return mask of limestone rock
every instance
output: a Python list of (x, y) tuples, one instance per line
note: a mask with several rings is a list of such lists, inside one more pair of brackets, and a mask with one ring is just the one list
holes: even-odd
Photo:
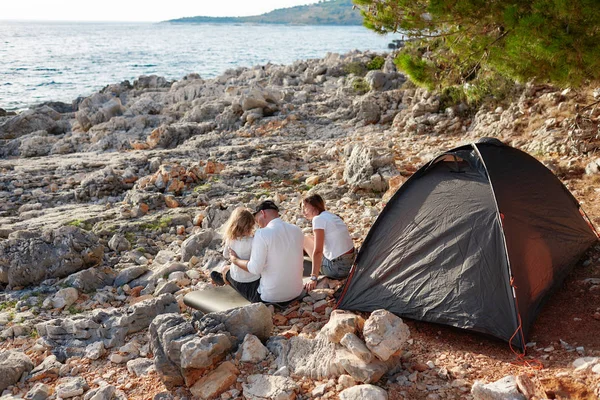
[(216, 398), (231, 387), (236, 382), (239, 371), (231, 362), (227, 361), (218, 366), (216, 369), (196, 382), (190, 389), (191, 393), (196, 397), (203, 399), (211, 399)]
[(113, 400), (117, 390), (114, 386), (103, 384), (99, 388), (93, 389), (86, 393), (83, 400)]
[(598, 158), (588, 163), (585, 169), (586, 174), (591, 175), (599, 174), (600, 172), (600, 158)]
[(79, 110), (76, 114), (76, 118), (82, 128), (87, 131), (93, 126), (110, 120), (111, 118), (122, 114), (125, 110), (121, 103), (120, 99), (110, 94), (105, 94), (97, 93), (82, 101), (79, 106)]
[(244, 341), (241, 346), (241, 356), (240, 360), (244, 362), (248, 362), (257, 363), (263, 360), (268, 356), (269, 352), (268, 350), (261, 342), (256, 336), (249, 334), (244, 338)]
[(360, 385), (351, 387), (340, 392), (339, 397), (340, 400), (361, 400), (365, 399), (374, 400), (387, 400), (388, 398), (387, 392), (383, 389), (379, 387), (369, 384)]
[(108, 247), (112, 250), (118, 252), (126, 251), (131, 249), (131, 245), (124, 235), (118, 234), (114, 234), (108, 243)]
[(572, 364), (575, 369), (575, 371), (583, 371), (587, 370), (600, 363), (600, 358), (598, 357), (581, 357), (574, 360)]
[(53, 278), (61, 278), (78, 271), (95, 265), (101, 260), (105, 247), (98, 243), (98, 239), (93, 233), (85, 231), (74, 226), (64, 226), (51, 231), (44, 231), (41, 235), (37, 234), (21, 236), (19, 232), (14, 232), (7, 241), (0, 242), (0, 272), (0, 277), (5, 277), (5, 283), (12, 287), (17, 286), (26, 286), (39, 283), (46, 279)]
[(526, 400), (526, 397), (518, 391), (515, 376), (510, 375), (492, 383), (486, 384), (480, 381), (476, 381), (473, 385), (471, 391), (474, 400)]
[(119, 287), (124, 285), (139, 277), (148, 271), (148, 268), (145, 266), (131, 266), (123, 269), (119, 271), (113, 283), (115, 287)]
[(204, 211), (204, 217), (202, 221), (201, 227), (204, 229), (212, 228), (213, 229), (217, 229), (221, 227), (227, 220), (231, 214), (233, 207), (223, 208), (219, 206), (215, 206), (211, 205)]
[(24, 399), (29, 400), (45, 400), (49, 397), (51, 393), (51, 389), (48, 385), (41, 383), (37, 383), (28, 391), (24, 398)]
[(193, 326), (188, 322), (178, 313), (170, 313), (159, 316), (152, 321), (149, 330), (151, 349), (154, 355), (154, 361), (155, 367), (162, 381), (168, 386), (180, 386), (184, 384), (184, 378), (181, 369), (181, 349), (184, 344), (197, 337)]
[(85, 357), (92, 360), (96, 360), (103, 356), (106, 352), (103, 341), (98, 341), (90, 344), (86, 347), (85, 352)]
[(516, 383), (519, 390), (528, 399), (536, 398), (539, 399), (544, 399), (547, 397), (542, 385), (538, 379), (534, 377), (530, 378), (527, 374), (521, 374), (516, 377)]
[(79, 396), (86, 392), (89, 388), (89, 387), (85, 379), (81, 377), (77, 377), (73, 378), (66, 378), (60, 381), (60, 382), (56, 387), (56, 395), (60, 398), (64, 399)]
[(372, 359), (373, 355), (362, 341), (353, 333), (347, 333), (341, 338), (340, 344), (344, 346), (349, 351), (356, 356), (368, 364)]
[(150, 359), (144, 358), (137, 358), (127, 362), (127, 368), (128, 372), (137, 376), (144, 376), (155, 370), (154, 361)]
[(91, 315), (79, 315), (68, 318), (58, 318), (39, 323), (35, 326), (39, 335), (70, 356), (83, 356), (86, 350), (86, 346), (97, 341), (103, 341), (106, 348), (119, 347), (124, 344), (126, 335), (146, 329), (157, 315), (175, 312), (179, 312), (179, 307), (174, 295), (166, 294), (159, 297), (145, 300), (127, 307), (107, 311), (102, 309), (95, 310)]
[(166, 88), (170, 88), (173, 82), (168, 82), (165, 78), (155, 75), (141, 75), (134, 81), (133, 86), (134, 89), (149, 89)]
[(255, 303), (246, 306), (226, 311), (206, 314), (200, 320), (198, 324), (199, 331), (204, 335), (218, 331), (225, 330), (237, 338), (237, 344), (241, 343), (247, 334), (251, 334), (256, 336), (261, 340), (266, 340), (271, 336), (271, 332), (273, 328), (272, 316), (271, 312), (264, 303)]
[(66, 132), (71, 127), (61, 121), (61, 115), (50, 107), (45, 106), (40, 108), (27, 110), (14, 117), (9, 119), (0, 125), (0, 139), (10, 139), (22, 136), (37, 131), (45, 131), (51, 134), (58, 134)]
[(169, 125), (164, 125), (154, 130), (147, 140), (147, 143), (150, 148), (162, 148), (167, 149), (176, 147), (184, 142), (191, 137), (205, 134), (211, 131), (216, 127), (216, 123), (212, 121), (208, 121), (199, 124), (197, 123), (177, 123)]
[(325, 337), (318, 335), (314, 340), (299, 336), (293, 337), (289, 340), (271, 341), (268, 343), (268, 347), (273, 353), (277, 355), (277, 364), (279, 368), (287, 368), (296, 375), (304, 376), (314, 379), (327, 379), (339, 376), (346, 372), (336, 356), (336, 345), (327, 340)]
[(22, 157), (35, 157), (46, 156), (51, 153), (53, 146), (60, 140), (54, 136), (49, 136), (46, 131), (37, 131), (25, 136), (20, 139), (19, 154)]
[(29, 382), (33, 382), (46, 379), (48, 378), (53, 379), (57, 378), (60, 370), (63, 364), (58, 361), (56, 355), (50, 355), (30, 372), (28, 379)]
[(362, 323), (362, 318), (353, 313), (341, 310), (334, 310), (331, 314), (328, 322), (321, 330), (319, 334), (323, 336), (333, 343), (339, 343), (347, 333), (355, 333)]
[(90, 199), (96, 199), (108, 196), (115, 196), (120, 194), (129, 187), (124, 183), (122, 178), (119, 173), (110, 165), (87, 175), (76, 189), (75, 194), (76, 199), (80, 201), (86, 201)]
[(79, 296), (77, 289), (69, 287), (69, 288), (60, 289), (53, 297), (51, 301), (52, 307), (58, 309), (60, 309), (71, 306), (78, 298)]
[(373, 354), (383, 361), (387, 360), (394, 354), (403, 348), (409, 338), (410, 334), (408, 326), (403, 323), (402, 319), (386, 310), (374, 310), (365, 323), (363, 333), (366, 345)]
[(367, 363), (345, 349), (338, 349), (336, 352), (336, 360), (354, 380), (365, 383), (376, 383), (389, 369), (387, 364), (376, 358)]
[(267, 399), (280, 400), (292, 400), (296, 398), (295, 392), (300, 388), (298, 386), (293, 380), (289, 378), (278, 376), (256, 375), (249, 375), (246, 383), (243, 384), (243, 396), (249, 400), (263, 400)]
[(113, 269), (108, 267), (97, 267), (93, 268), (89, 268), (70, 275), (65, 280), (65, 284), (82, 292), (90, 292), (113, 284), (115, 277), (115, 273)]
[(33, 364), (30, 358), (22, 352), (11, 350), (0, 352), (0, 392), (7, 388), (9, 386), (13, 385), (19, 381), (23, 373), (29, 373), (33, 368)]
[(352, 149), (346, 162), (343, 177), (346, 182), (353, 188), (357, 189), (370, 190), (380, 192), (387, 190), (387, 182), (380, 177), (378, 170), (388, 166), (393, 165), (393, 157), (385, 153), (380, 153), (377, 149), (365, 147), (361, 145), (355, 145)]
[(181, 252), (181, 259), (183, 262), (187, 262), (194, 256), (198, 256), (203, 249), (209, 245), (214, 236), (214, 232), (212, 229), (208, 229), (193, 235), (187, 239), (182, 243)]
[(181, 348), (181, 368), (207, 368), (224, 359), (228, 352), (234, 347), (229, 335), (220, 333), (218, 334), (210, 334), (200, 337), (195, 336), (184, 344)]

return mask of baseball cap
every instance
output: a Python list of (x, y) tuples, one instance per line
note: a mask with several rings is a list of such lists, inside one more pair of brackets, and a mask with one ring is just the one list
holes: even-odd
[(279, 212), (279, 209), (277, 205), (271, 200), (266, 200), (259, 204), (256, 208), (253, 214), (254, 216), (258, 213), (263, 210), (268, 210), (270, 209)]

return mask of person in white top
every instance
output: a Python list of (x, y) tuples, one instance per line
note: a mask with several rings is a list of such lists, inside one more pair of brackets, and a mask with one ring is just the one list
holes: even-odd
[(312, 258), (312, 267), (311, 280), (304, 286), (308, 291), (316, 288), (317, 278), (320, 272), (333, 279), (341, 279), (347, 277), (354, 262), (354, 245), (346, 225), (342, 219), (335, 214), (326, 211), (324, 199), (316, 193), (303, 199), (303, 212), (306, 218), (312, 220), (313, 235), (306, 235), (304, 241), (304, 250)]
[(253, 217), (260, 228), (255, 234), (252, 245), (252, 251), (249, 259), (243, 259), (234, 250), (230, 251), (230, 258), (231, 262), (242, 269), (254, 274), (260, 275), (260, 283), (257, 291), (261, 301), (271, 303), (278, 303), (290, 301), (300, 296), (303, 291), (303, 247), (304, 237), (300, 227), (282, 221), (279, 217), (279, 209), (273, 201), (268, 200), (261, 203), (256, 209)]
[[(225, 241), (223, 256), (229, 260), (231, 251), (233, 251), (241, 257), (246, 258), (250, 258), (252, 246), (255, 222), (253, 214), (248, 210), (240, 206), (234, 210), (225, 225), (223, 234)], [(228, 266), (220, 273), (216, 271), (211, 272), (211, 278), (214, 283), (219, 286), (226, 284), (230, 285), (247, 299), (252, 302), (256, 302), (260, 301), (257, 291), (260, 281), (260, 275), (251, 273), (240, 268), (234, 264)]]

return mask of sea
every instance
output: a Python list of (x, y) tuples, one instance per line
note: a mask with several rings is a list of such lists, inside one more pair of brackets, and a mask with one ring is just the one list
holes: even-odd
[(97, 23), (0, 21), (0, 107), (8, 111), (26, 109), (34, 105), (49, 101), (70, 102), (80, 96), (89, 96), (107, 85), (127, 80), (131, 82), (141, 75), (155, 74), (171, 80), (178, 80), (190, 73), (198, 73), (204, 78), (212, 78), (231, 68), (268, 64), (289, 64), (299, 59), (323, 58), (328, 52), (343, 53), (356, 49), (383, 52), (388, 51), (388, 44), (399, 37), (379, 35), (361, 26), (302, 26), (280, 25), (143, 23)]

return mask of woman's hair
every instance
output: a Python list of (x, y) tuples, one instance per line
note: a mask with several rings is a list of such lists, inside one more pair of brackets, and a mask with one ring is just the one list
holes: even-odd
[(318, 194), (314, 194), (304, 198), (303, 201), (304, 204), (308, 204), (317, 209), (319, 213), (325, 211), (325, 203), (322, 197)]
[(239, 207), (234, 210), (225, 224), (223, 230), (223, 235), (226, 240), (236, 240), (245, 237), (251, 236), (253, 232), (255, 224), (255, 219), (251, 212), (247, 208)]

